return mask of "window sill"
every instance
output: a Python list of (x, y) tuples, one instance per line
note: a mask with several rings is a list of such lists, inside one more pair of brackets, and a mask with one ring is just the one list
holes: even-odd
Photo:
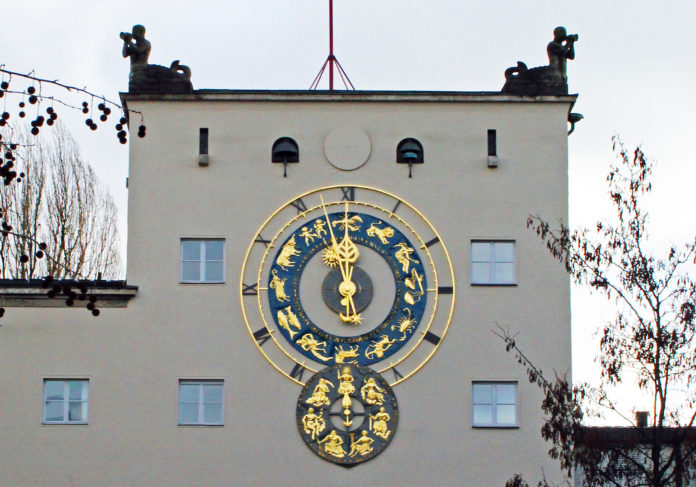
[(474, 429), (520, 429), (520, 425), (472, 425), (473, 430)]
[(56, 426), (54, 425), (62, 426), (69, 425), (67, 426), (78, 425), (87, 425), (90, 423), (86, 422), (52, 422), (42, 421), (41, 424), (43, 426)]
[(224, 423), (219, 424), (215, 424), (211, 423), (212, 424), (196, 423), (178, 423), (177, 426), (182, 427), (223, 427)]
[(188, 285), (192, 284), (197, 285), (195, 284), (219, 285), (223, 285), (227, 283), (224, 281), (179, 281), (179, 284), (184, 284)]
[(473, 283), (472, 281), (471, 286), (474, 287), (515, 287), (519, 284), (515, 283)]

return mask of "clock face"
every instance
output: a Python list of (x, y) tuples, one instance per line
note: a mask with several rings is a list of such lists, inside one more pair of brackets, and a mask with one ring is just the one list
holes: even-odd
[(259, 349), (277, 370), (302, 385), (312, 374), (325, 367), (340, 364), (367, 366), (381, 373), (391, 371), (389, 378), (392, 385), (403, 381), (420, 368), (437, 349), (450, 323), (454, 302), (454, 280), (449, 256), (437, 232), (416, 209), (398, 197), (379, 190), (358, 186), (333, 186), (315, 190), (299, 196), (273, 213), (258, 231), (246, 255), (242, 276), (241, 299), (246, 324)]

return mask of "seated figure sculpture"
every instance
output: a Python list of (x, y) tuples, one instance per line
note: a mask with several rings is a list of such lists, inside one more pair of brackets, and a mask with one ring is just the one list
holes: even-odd
[(509, 68), (505, 71), (506, 82), (501, 91), (505, 93), (534, 96), (541, 95), (568, 95), (567, 71), (566, 73), (567, 60), (575, 59), (574, 43), (579, 39), (577, 34), (568, 35), (565, 27), (555, 27), (554, 32), (554, 38), (547, 46), (547, 52), (549, 59), (549, 65), (528, 69), (525, 63), (518, 61), (517, 66)]
[(160, 65), (148, 64), (149, 55), (151, 50), (151, 44), (145, 37), (145, 27), (141, 25), (134, 25), (131, 33), (121, 32), (120, 37), (123, 41), (122, 54), (124, 58), (130, 57), (131, 67), (129, 77), (129, 92), (134, 93), (182, 93), (194, 91), (190, 80), (191, 70), (186, 66), (180, 65), (178, 60), (174, 61), (169, 68)]

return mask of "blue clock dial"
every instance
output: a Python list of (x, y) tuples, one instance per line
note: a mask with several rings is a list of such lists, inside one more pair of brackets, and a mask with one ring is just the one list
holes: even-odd
[[(424, 265), (413, 243), (397, 228), (370, 214), (347, 210), (323, 215), (305, 221), (285, 238), (273, 258), (268, 277), (268, 299), (271, 315), (284, 339), (300, 353), (310, 359), (326, 365), (338, 363), (352, 363), (365, 366), (385, 360), (398, 351), (413, 336), (425, 313), (427, 283)], [(324, 302), (335, 312), (335, 320), (349, 332), (338, 334), (328, 330), (325, 323), (317, 322), (305, 308), (300, 290), (303, 283), (304, 270), (313, 259), (320, 259), (327, 269), (323, 285)], [(392, 276), (394, 288), (393, 299), (386, 315), (375, 321), (364, 320), (362, 311), (372, 304), (370, 269), (360, 267), (360, 253), (373, 251), (386, 262)]]

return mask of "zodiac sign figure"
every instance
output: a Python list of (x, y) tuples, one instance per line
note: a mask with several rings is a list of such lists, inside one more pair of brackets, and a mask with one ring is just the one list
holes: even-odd
[(286, 278), (279, 278), (277, 274), (277, 270), (273, 268), (272, 273), (272, 279), (270, 284), (270, 288), (275, 290), (276, 299), (280, 302), (286, 302), (290, 300), (286, 293), (284, 288), (286, 280)]
[(322, 412), (320, 408), (319, 414), (314, 414), (314, 408), (310, 407), (307, 414), (302, 418), (302, 423), (306, 434), (310, 434), (313, 441), (325, 428), (325, 421), (322, 416)]
[(342, 446), (344, 442), (341, 437), (337, 434), (335, 428), (322, 440), (320, 440), (316, 443), (320, 444), (325, 443), (324, 448), (325, 452), (335, 457), (339, 458), (343, 458), (346, 454), (346, 453)]
[(292, 330), (291, 326), (299, 330), (301, 326), (297, 317), (292, 311), (291, 306), (287, 306), (285, 309), (286, 315), (282, 310), (278, 310), (277, 315), (279, 326), (285, 329), (289, 333), (291, 338), (294, 338), (294, 336), (297, 332)]
[(394, 230), (392, 227), (388, 227), (380, 228), (375, 225), (379, 224), (383, 224), (383, 222), (379, 221), (377, 223), (373, 223), (366, 231), (367, 235), (371, 237), (377, 237), (384, 245), (388, 244), (389, 240), (394, 234)]
[(341, 347), (336, 348), (337, 351), (335, 355), (335, 363), (339, 364), (342, 363), (357, 363), (357, 360), (353, 360), (346, 362), (346, 358), (353, 358), (357, 359), (358, 355), (359, 346), (357, 345), (354, 347), (350, 347), (346, 350)]
[(369, 414), (369, 428), (373, 431), (375, 435), (379, 436), (384, 439), (387, 440), (391, 433), (388, 429), (388, 423), (391, 419), (391, 416), (386, 412), (384, 407), (381, 407), (379, 411), (374, 414)]
[(313, 392), (310, 398), (306, 400), (307, 403), (316, 406), (326, 405), (326, 406), (330, 405), (330, 400), (326, 394), (334, 387), (332, 383), (325, 379), (321, 378), (318, 383)]
[(356, 441), (354, 440), (353, 433), (351, 433), (351, 449), (349, 455), (351, 458), (358, 454), (364, 456), (371, 452), (373, 450), (372, 447), (374, 440), (368, 436), (368, 431), (363, 430), (360, 438)]
[(398, 262), (402, 264), (402, 268), (403, 272), (407, 273), (409, 269), (410, 263), (418, 263), (418, 260), (414, 259), (410, 256), (414, 251), (414, 249), (408, 246), (404, 242), (400, 242), (393, 247), (395, 248), (399, 248), (394, 255)]
[(385, 334), (382, 334), (380, 340), (371, 343), (368, 347), (365, 353), (365, 358), (372, 360), (375, 355), (378, 358), (382, 358), (384, 354), (398, 339), (389, 340), (389, 336)]
[(368, 404), (373, 405), (382, 405), (384, 400), (384, 389), (380, 388), (376, 383), (374, 378), (368, 378), (366, 382), (363, 386), (360, 391), (362, 399)]
[(294, 267), (295, 263), (291, 258), (302, 254), (300, 251), (296, 250), (296, 243), (294, 234), (283, 247), (280, 252), (278, 257), (276, 260), (276, 264), (284, 270), (286, 270), (291, 267)]
[(405, 284), (407, 288), (413, 290), (413, 292), (409, 291), (405, 293), (404, 299), (408, 304), (412, 305), (419, 301), (425, 293), (422, 282), (423, 280), (423, 276), (418, 274), (416, 270), (412, 268), (411, 276), (405, 279)]
[(310, 333), (305, 333), (296, 343), (300, 345), (302, 349), (306, 351), (310, 351), (313, 355), (323, 361), (328, 362), (331, 358), (321, 354), (326, 354), (326, 341), (319, 341)]
[(314, 222), (314, 225), (315, 235), (320, 238), (321, 238), (322, 235), (328, 235), (328, 233), (326, 229), (326, 224), (324, 220), (318, 219)]
[(333, 221), (332, 224), (336, 228), (338, 226), (340, 230), (345, 230), (352, 231), (356, 231), (360, 229), (360, 224), (363, 220), (359, 215), (355, 215), (349, 218), (347, 214), (341, 219)]
[(309, 243), (313, 241), (319, 235), (317, 235), (311, 231), (308, 227), (304, 226), (303, 226), (300, 233), (300, 237), (304, 237), (305, 245), (309, 245)]
[(397, 323), (391, 326), (391, 330), (399, 329), (398, 330), (402, 335), (399, 341), (405, 340), (408, 333), (413, 333), (413, 329), (415, 325), (416, 320), (412, 318), (411, 312), (409, 308), (403, 308), (404, 316), (397, 320)]

